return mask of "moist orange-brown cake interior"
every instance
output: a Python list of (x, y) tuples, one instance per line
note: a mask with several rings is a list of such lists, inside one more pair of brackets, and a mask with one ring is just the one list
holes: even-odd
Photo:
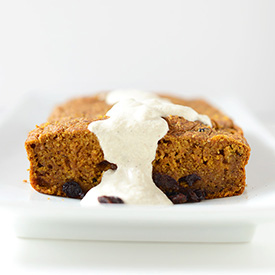
[[(207, 127), (199, 121), (191, 122), (176, 116), (170, 116), (165, 118), (169, 126), (169, 132), (159, 141), (155, 159), (153, 163), (153, 174), (158, 175), (166, 175), (155, 177), (156, 184), (168, 195), (177, 195), (174, 188), (165, 185), (165, 176), (171, 178), (181, 187), (186, 189), (189, 193), (203, 191), (206, 199), (237, 195), (241, 194), (245, 187), (245, 166), (248, 161), (250, 150), (241, 128), (237, 127), (229, 117), (203, 100), (186, 100), (170, 96), (164, 96), (174, 103), (191, 107), (199, 113), (208, 115), (211, 119), (213, 128)], [(33, 188), (42, 193), (61, 196), (67, 196), (63, 189), (65, 183), (71, 181), (77, 182), (83, 191), (85, 193), (94, 186), (100, 183), (103, 172), (113, 167), (105, 159), (96, 136), (88, 130), (88, 126), (93, 120), (106, 119), (105, 114), (112, 107), (103, 100), (101, 95), (87, 97), (76, 98), (56, 107), (51, 114), (47, 122), (39, 126), (29, 133), (25, 145), (30, 163), (30, 181)], [(197, 179), (191, 184), (185, 180), (190, 175)]]

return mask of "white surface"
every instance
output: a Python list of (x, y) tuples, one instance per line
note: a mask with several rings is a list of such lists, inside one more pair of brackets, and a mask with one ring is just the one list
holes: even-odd
[(22, 274), (184, 274), (274, 274), (275, 270), (274, 256), (275, 248), (275, 240), (273, 236), (275, 228), (275, 223), (258, 226), (253, 242), (242, 244), (217, 244), (153, 243), (109, 242), (85, 241), (64, 241), (25, 239), (17, 239), (6, 225), (2, 226), (0, 239), (1, 243), (0, 253), (1, 259), (1, 270), (7, 271), (2, 274), (16, 274), (15, 272)]
[[(251, 243), (237, 244), (185, 243), (147, 243), (84, 241), (63, 241), (27, 239), (16, 238), (11, 218), (2, 208), (0, 212), (2, 222), (0, 238), (1, 245), (0, 250), (1, 267), (5, 274), (13, 274), (18, 271), (22, 274), (45, 274), (58, 272), (58, 274), (89, 274), (93, 273), (100, 274), (180, 274), (186, 272), (190, 274), (274, 274), (275, 270), (274, 256), (275, 252), (275, 240), (274, 235), (275, 225), (273, 221), (258, 226), (253, 239)], [(275, 125), (271, 123), (272, 113), (263, 115), (264, 121), (268, 127), (275, 130)], [(273, 174), (272, 167), (274, 163), (272, 158), (270, 165), (264, 170), (268, 172), (270, 179)], [(29, 121), (32, 116), (17, 109), (22, 115), (22, 120)], [(23, 173), (27, 176), (26, 170), (19, 168), (17, 176), (21, 182)], [(18, 131), (27, 133), (28, 129), (18, 124)], [(265, 149), (261, 155), (261, 159), (270, 154)], [(39, 116), (44, 117), (48, 114), (42, 108)], [(33, 113), (38, 113), (39, 108), (33, 109)], [(23, 146), (18, 143), (15, 151)], [(262, 173), (256, 178), (261, 182)], [(51, 104), (43, 106), (49, 109)], [(11, 144), (15, 141), (10, 136)], [(14, 150), (11, 146), (7, 151)], [(260, 168), (265, 168), (263, 163)], [(2, 175), (6, 171), (1, 170)]]
[[(224, 199), (209, 200), (198, 203), (173, 206), (137, 206), (119, 205), (97, 206), (90, 208), (81, 207), (79, 200), (42, 195), (31, 189), (28, 183), (23, 184), (21, 180), (28, 177), (26, 171), (28, 164), (23, 145), (27, 130), (32, 128), (36, 121), (42, 121), (50, 106), (56, 98), (51, 95), (47, 95), (36, 97), (31, 94), (17, 104), (16, 108), (0, 124), (2, 135), (0, 164), (3, 170), (0, 185), (0, 205), (9, 211), (14, 223), (16, 235), (24, 237), (91, 240), (155, 241), (192, 242), (246, 242), (251, 240), (256, 225), (275, 219), (275, 184), (273, 170), (275, 151), (275, 142), (273, 138), (243, 105), (238, 101), (230, 99), (220, 99), (224, 111), (231, 114), (244, 129), (253, 152), (247, 168), (247, 187), (243, 195)], [(6, 146), (13, 137), (13, 147)], [(13, 173), (15, 166), (18, 174)]]

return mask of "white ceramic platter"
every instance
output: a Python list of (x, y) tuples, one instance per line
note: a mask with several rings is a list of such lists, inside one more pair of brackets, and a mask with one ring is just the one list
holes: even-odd
[(24, 142), (29, 131), (45, 120), (54, 104), (67, 97), (67, 95), (57, 96), (52, 94), (48, 95), (30, 95), (20, 100), (10, 112), (0, 122), (1, 141), (0, 146), (0, 165), (1, 169), (0, 188), (0, 206), (8, 211), (13, 218), (16, 235), (20, 237), (89, 240), (147, 241), (198, 242), (245, 242), (250, 241), (257, 225), (261, 223), (275, 220), (275, 142), (269, 133), (239, 101), (226, 98), (216, 100), (215, 104), (236, 120), (239, 125), (244, 129), (245, 135), (252, 149), (251, 157), (247, 169), (247, 187), (243, 195), (236, 197), (204, 201), (197, 203), (169, 206), (144, 206), (110, 205), (87, 208), (81, 207), (79, 200), (49, 196), (38, 193), (31, 188), (29, 184), (22, 181), (28, 179), (28, 162), (24, 147)]

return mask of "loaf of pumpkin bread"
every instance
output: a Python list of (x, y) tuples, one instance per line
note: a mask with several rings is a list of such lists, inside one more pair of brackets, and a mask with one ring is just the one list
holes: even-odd
[[(205, 101), (200, 99), (188, 100), (165, 95), (160, 95), (173, 103), (188, 106), (201, 114), (205, 114), (211, 119), (212, 127), (208, 127), (199, 121), (192, 122), (177, 116), (169, 116), (165, 118), (169, 127), (167, 134), (159, 141), (153, 166), (153, 172), (152, 176), (155, 183), (167, 196), (174, 204), (200, 201), (204, 199), (209, 199), (233, 196), (242, 194), (246, 185), (245, 178), (245, 165), (249, 162), (250, 148), (241, 129), (225, 114)], [(66, 197), (81, 198), (92, 188), (100, 183), (103, 173), (109, 169), (116, 169), (116, 165), (105, 160), (102, 149), (95, 134), (88, 130), (88, 125), (95, 120), (106, 119), (105, 114), (112, 106), (106, 103), (101, 94), (76, 98), (56, 107), (50, 115), (47, 122), (37, 127), (29, 133), (25, 145), (30, 165), (30, 182), (33, 188), (39, 192), (46, 194)]]

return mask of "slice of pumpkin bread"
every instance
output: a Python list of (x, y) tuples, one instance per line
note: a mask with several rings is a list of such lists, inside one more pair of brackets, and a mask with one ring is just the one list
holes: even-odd
[[(165, 117), (169, 127), (168, 133), (159, 141), (155, 159), (153, 163), (153, 179), (156, 185), (175, 203), (240, 195), (245, 190), (245, 166), (249, 160), (250, 148), (240, 128), (234, 124), (232, 120), (210, 104), (203, 100), (186, 100), (170, 96), (160, 95), (173, 103), (188, 106), (199, 113), (208, 115), (212, 123), (212, 128), (198, 121), (192, 122), (176, 116)], [(49, 117), (48, 121), (30, 132), (26, 141), (25, 146), (30, 164), (30, 183), (34, 189), (45, 194), (69, 197), (82, 198), (88, 190), (100, 183), (103, 172), (109, 169), (116, 169), (116, 165), (106, 161), (98, 140), (96, 136), (88, 130), (88, 126), (93, 120), (106, 119), (105, 114), (112, 106), (107, 104), (100, 94), (93, 96), (73, 99), (55, 108)]]

